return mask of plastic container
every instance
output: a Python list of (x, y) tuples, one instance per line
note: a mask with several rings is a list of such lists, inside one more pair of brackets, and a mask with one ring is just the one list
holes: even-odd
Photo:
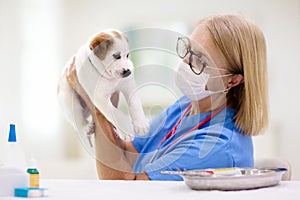
[(24, 187), (28, 187), (29, 183), (29, 176), (26, 172), (15, 167), (2, 166), (2, 168), (0, 165), (0, 196), (13, 196), (14, 194), (14, 190), (15, 188)]
[(2, 164), (5, 166), (13, 167), (14, 168), (18, 168), (22, 170), (26, 171), (26, 161), (24, 152), (20, 144), (17, 142), (16, 129), (14, 124), (10, 124), (9, 134), (7, 143), (4, 146), (4, 156), (3, 154), (4, 159)]
[(2, 161), (0, 165), (0, 196), (14, 196), (14, 188), (25, 187), (29, 187), (29, 174), (26, 173), (26, 168), (25, 155), (20, 145), (17, 141), (16, 129), (14, 124), (10, 124), (8, 139), (6, 144), (1, 147), (2, 155)]

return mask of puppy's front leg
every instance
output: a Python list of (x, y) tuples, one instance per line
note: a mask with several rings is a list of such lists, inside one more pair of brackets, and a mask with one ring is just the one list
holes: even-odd
[(95, 97), (95, 101), (93, 103), (106, 118), (109, 121), (113, 124), (116, 129), (117, 133), (121, 139), (129, 141), (133, 139), (134, 132), (133, 127), (132, 127), (130, 122), (130, 118), (121, 111), (114, 107), (110, 100), (110, 97), (105, 97), (100, 95)]
[(139, 94), (138, 93), (134, 79), (131, 77), (127, 78), (129, 79), (124, 80), (124, 83), (120, 84), (120, 89), (124, 95), (128, 104), (128, 106), (130, 114), (134, 128), (135, 133), (139, 134), (140, 135), (145, 135), (149, 130), (149, 124), (145, 116)]

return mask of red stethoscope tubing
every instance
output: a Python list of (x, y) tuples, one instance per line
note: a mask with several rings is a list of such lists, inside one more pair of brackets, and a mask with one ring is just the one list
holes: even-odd
[[(173, 146), (182, 138), (193, 131), (198, 129), (203, 126), (203, 125), (209, 121), (219, 113), (226, 107), (226, 103), (225, 103), (217, 109), (211, 114), (205, 118), (205, 119), (195, 126), (183, 134), (174, 141), (165, 149), (161, 155), (163, 155)], [(183, 114), (172, 129), (166, 135), (160, 142), (150, 162), (152, 162), (152, 161), (156, 155), (156, 154), (158, 151), (158, 150), (165, 141), (175, 134), (176, 131), (178, 126), (191, 108), (192, 104), (189, 104)]]
[(192, 104), (189, 104), (187, 108), (185, 110), (183, 114), (174, 126), (165, 136), (160, 142), (157, 148), (161, 148), (160, 147), (163, 143), (165, 141), (169, 138), (174, 135), (176, 131), (178, 126), (181, 122), (184, 117), (185, 115), (186, 117), (186, 115), (191, 108)]

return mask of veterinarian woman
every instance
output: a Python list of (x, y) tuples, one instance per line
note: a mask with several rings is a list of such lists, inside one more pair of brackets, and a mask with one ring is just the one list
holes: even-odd
[[(95, 124), (95, 137), (98, 175), (102, 179), (147, 180), (181, 180), (181, 176), (160, 174), (161, 170), (184, 170), (210, 168), (253, 167), (253, 146), (251, 136), (260, 134), (267, 125), (268, 119), (266, 46), (263, 34), (257, 26), (240, 15), (217, 15), (202, 19), (189, 37), (178, 38), (177, 45), (177, 54), (183, 60), (178, 65), (175, 79), (177, 85), (185, 96), (181, 98), (151, 121), (149, 134), (144, 137), (137, 136), (132, 142), (121, 141), (116, 135), (111, 125), (99, 111), (95, 110), (81, 88), (77, 84), (77, 90), (85, 100), (92, 111)], [(71, 84), (75, 85), (76, 75), (74, 67), (69, 72), (68, 79)], [(118, 101), (118, 93), (111, 98), (116, 105)]]

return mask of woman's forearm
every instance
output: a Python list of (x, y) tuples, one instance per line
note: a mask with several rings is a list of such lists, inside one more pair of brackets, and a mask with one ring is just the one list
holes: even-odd
[(111, 125), (102, 114), (96, 111), (96, 116), (93, 118), (95, 122), (95, 142), (96, 162), (97, 170), (99, 178), (104, 179), (116, 179), (131, 180), (135, 179), (135, 175), (133, 172), (132, 167), (129, 163), (124, 153), (124, 147), (121, 140), (117, 137)]

